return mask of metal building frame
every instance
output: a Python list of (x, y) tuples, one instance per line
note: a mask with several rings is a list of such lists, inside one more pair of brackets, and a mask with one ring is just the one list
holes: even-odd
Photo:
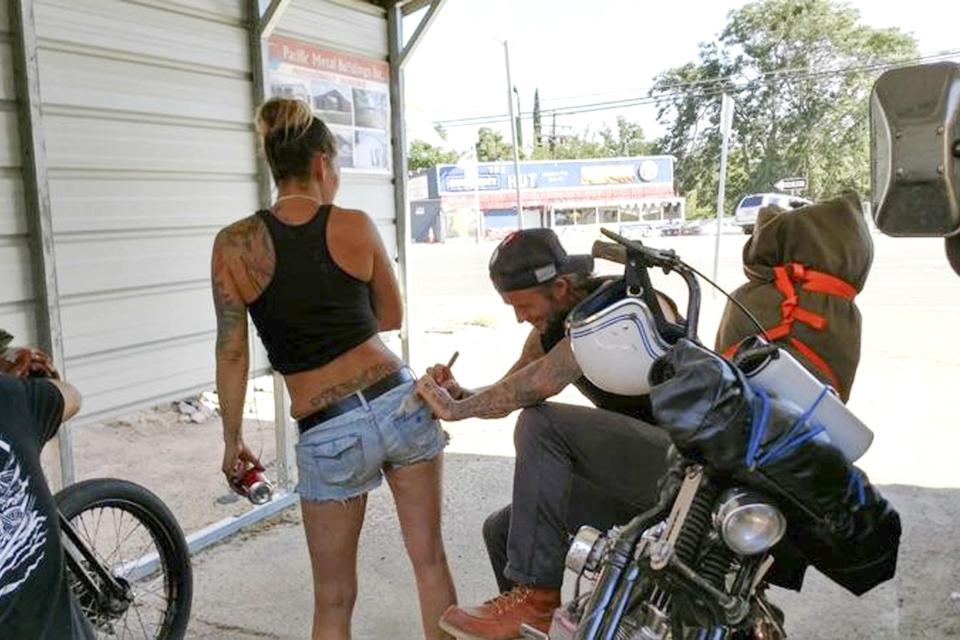
[[(48, 352), (62, 370), (64, 361), (63, 339), (43, 117), (33, 0), (12, 0), (10, 14), (13, 40), (12, 44), (24, 186), (39, 346)], [(383, 0), (369, 3), (382, 6), (386, 12), (390, 75), (390, 97), (398, 274), (404, 296), (405, 325), (401, 335), (404, 360), (409, 361), (409, 315), (410, 277), (407, 263), (408, 251), (409, 208), (407, 201), (407, 166), (404, 112), (403, 68), (438, 14), (445, 0)], [(239, 518), (230, 518), (189, 536), (190, 549), (194, 552), (294, 503), (297, 497), (292, 493), (294, 463), (294, 438), (285, 388), (279, 375), (274, 374), (276, 435), (279, 493), (272, 502), (253, 509)], [(272, 0), (261, 11), (262, 0), (246, 0), (254, 102), (259, 105), (268, 95), (269, 67), (268, 39), (293, 0)], [(61, 429), (56, 445), (45, 452), (45, 464), (53, 488), (57, 489), (75, 482), (75, 473), (71, 429)], [(272, 201), (272, 183), (266, 163), (260, 158), (257, 172), (258, 198), (261, 206), (268, 207)], [(405, 17), (424, 10), (423, 14), (412, 36), (404, 43), (402, 24)], [(350, 10), (350, 2), (342, 2), (345, 10)]]

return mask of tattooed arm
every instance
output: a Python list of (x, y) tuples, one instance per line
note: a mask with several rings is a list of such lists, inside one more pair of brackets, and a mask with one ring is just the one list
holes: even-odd
[(503, 417), (518, 409), (536, 404), (558, 393), (569, 384), (579, 378), (582, 374), (574, 358), (568, 337), (555, 346), (544, 356), (509, 374), (498, 382), (458, 401), (454, 400), (446, 390), (441, 387), (429, 376), (425, 376), (418, 381), (418, 391), (439, 418), (450, 421), (454, 421), (472, 417), (487, 418)]
[(229, 479), (236, 477), (245, 469), (246, 462), (257, 464), (256, 459), (246, 448), (242, 439), (242, 420), (249, 366), (249, 352), (247, 338), (246, 306), (242, 298), (231, 268), (231, 259), (235, 258), (238, 229), (229, 227), (218, 234), (213, 249), (211, 275), (214, 304), (217, 318), (216, 361), (216, 382), (223, 425), (225, 448), (222, 470)]

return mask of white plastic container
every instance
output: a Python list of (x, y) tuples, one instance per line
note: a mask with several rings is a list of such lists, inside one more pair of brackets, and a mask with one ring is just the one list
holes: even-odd
[[(741, 367), (750, 382), (777, 396), (793, 402), (805, 410), (815, 403), (825, 387), (829, 389), (811, 415), (810, 422), (822, 425), (834, 446), (842, 452), (849, 462), (855, 462), (869, 449), (873, 439), (873, 432), (846, 407), (831, 387), (825, 385), (812, 374), (785, 349), (779, 348), (775, 355), (769, 356), (758, 362), (751, 362), (748, 368)], [(751, 348), (769, 343), (761, 337), (749, 338)]]

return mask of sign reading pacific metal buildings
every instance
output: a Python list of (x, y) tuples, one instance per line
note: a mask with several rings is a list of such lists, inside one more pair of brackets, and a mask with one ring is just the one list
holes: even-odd
[[(550, 206), (579, 201), (594, 201), (601, 199), (612, 201), (634, 201), (654, 197), (671, 197), (675, 195), (673, 181), (673, 158), (669, 156), (647, 156), (643, 157), (539, 162), (523, 161), (520, 165), (519, 177), (524, 208)], [(515, 207), (516, 199), (515, 187), (517, 179), (512, 162), (478, 163), (476, 178), (463, 168), (452, 165), (442, 165), (437, 168), (437, 193), (441, 196), (461, 196), (465, 199), (474, 197), (475, 192), (479, 192), (481, 208), (485, 210)]]

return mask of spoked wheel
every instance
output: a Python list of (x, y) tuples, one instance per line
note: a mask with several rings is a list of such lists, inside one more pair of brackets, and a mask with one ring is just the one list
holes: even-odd
[(184, 637), (189, 617), (192, 595), (192, 574), (188, 548), (182, 532), (173, 515), (157, 496), (141, 486), (119, 479), (94, 479), (71, 485), (56, 495), (56, 502), (65, 521), (64, 544), (67, 560), (69, 584), (85, 615), (95, 629), (98, 638), (179, 640)]

